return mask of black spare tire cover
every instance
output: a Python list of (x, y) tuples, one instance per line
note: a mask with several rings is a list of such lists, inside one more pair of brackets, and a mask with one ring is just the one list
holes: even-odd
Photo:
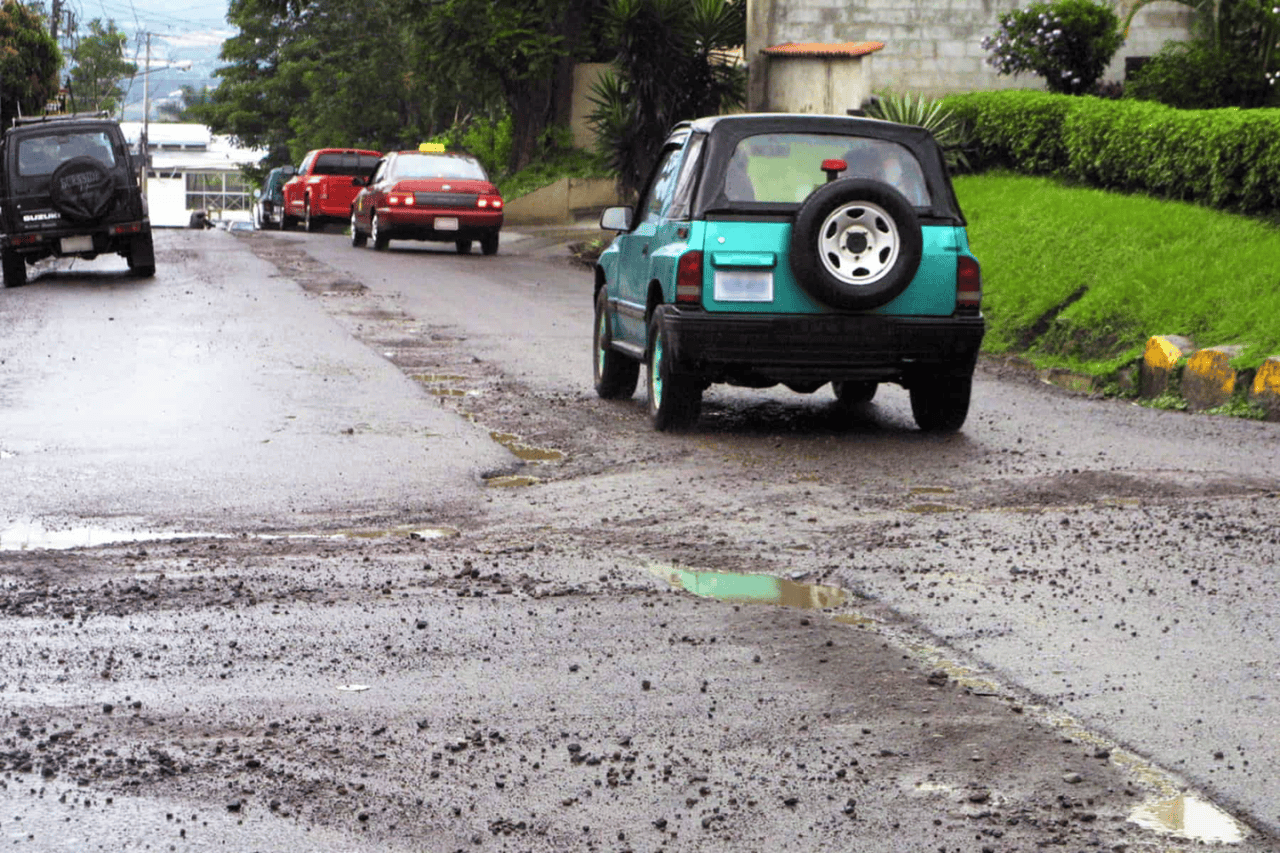
[(93, 157), (83, 156), (70, 159), (58, 166), (51, 176), (50, 194), (53, 207), (66, 218), (79, 222), (91, 222), (102, 218), (110, 210), (115, 193), (111, 174), (101, 162)]
[(799, 285), (815, 299), (831, 307), (849, 310), (862, 310), (882, 306), (903, 292), (916, 274), (922, 256), (922, 236), (919, 221), (910, 202), (893, 187), (883, 182), (849, 177), (828, 183), (815, 190), (799, 208), (790, 243), (790, 267)]

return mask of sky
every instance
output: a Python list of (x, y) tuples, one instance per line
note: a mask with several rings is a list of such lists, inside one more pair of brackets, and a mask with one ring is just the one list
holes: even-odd
[[(141, 33), (151, 33), (151, 69), (148, 87), (155, 119), (155, 104), (177, 92), (182, 85), (191, 85), (198, 89), (218, 84), (212, 73), (221, 64), (218, 55), (222, 42), (237, 31), (226, 23), (227, 0), (79, 0), (61, 0), (65, 7), (73, 10), (80, 30), (86, 31), (91, 20), (114, 21), (118, 29), (130, 35), (125, 54), (141, 67), (145, 64), (146, 45)], [(133, 82), (124, 84), (129, 90), (126, 100), (125, 119), (140, 120), (144, 93), (143, 78), (139, 75)], [(190, 62), (190, 70), (180, 71), (170, 65)], [(46, 10), (51, 6), (50, 0), (45, 0)]]

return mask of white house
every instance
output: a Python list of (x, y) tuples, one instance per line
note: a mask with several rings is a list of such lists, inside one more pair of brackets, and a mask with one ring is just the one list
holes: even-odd
[[(252, 220), (253, 189), (241, 172), (242, 166), (258, 164), (266, 155), (266, 150), (241, 148), (233, 144), (228, 137), (215, 135), (204, 125), (188, 123), (166, 123), (148, 122), (147, 129), (150, 164), (144, 189), (148, 199), (151, 223), (157, 227), (187, 227), (193, 211), (204, 209), (212, 220)], [(122, 130), (132, 149), (136, 152), (142, 130), (142, 122), (121, 122)]]

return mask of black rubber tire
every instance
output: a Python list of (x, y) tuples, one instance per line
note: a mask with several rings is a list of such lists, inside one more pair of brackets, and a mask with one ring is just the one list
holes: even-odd
[(949, 376), (933, 379), (917, 380), (909, 388), (910, 401), (914, 419), (921, 430), (928, 432), (954, 432), (959, 430), (965, 422), (970, 404), (972, 384), (972, 376), (956, 377)]
[(847, 406), (866, 403), (872, 400), (876, 394), (878, 387), (878, 383), (873, 381), (834, 381), (831, 383), (833, 393), (838, 403), (843, 406)]
[(483, 255), (491, 256), (497, 253), (499, 248), (499, 232), (493, 232), (482, 237), (480, 242)]
[(379, 226), (378, 214), (375, 211), (371, 213), (371, 227), (370, 236), (374, 249), (380, 251), (386, 250), (389, 244), (389, 239)]
[(52, 174), (49, 187), (52, 206), (64, 217), (77, 223), (91, 223), (100, 220), (112, 209), (117, 193), (111, 175), (106, 166), (95, 158), (86, 156), (72, 158), (59, 165)]
[(865, 310), (885, 304), (903, 292), (913, 279), (921, 261), (923, 243), (919, 220), (909, 201), (889, 184), (860, 178), (849, 178), (827, 183), (810, 194), (797, 213), (789, 248), (790, 267), (798, 283), (815, 299), (831, 307), (846, 310)]
[(367, 235), (360, 231), (357, 224), (356, 214), (353, 208), (350, 221), (351, 241), (352, 248), (360, 248), (366, 246), (368, 238)]
[(321, 222), (317, 217), (313, 216), (311, 199), (307, 198), (304, 213), (304, 230), (309, 233), (315, 233), (321, 228)]
[(456, 252), (462, 255), (471, 254), (472, 246), (473, 241), (468, 239), (469, 240), (459, 240), (455, 241)]
[(25, 258), (15, 252), (4, 250), (0, 258), (0, 268), (2, 266), (3, 286), (7, 288), (21, 287), (27, 283), (27, 271)]
[(640, 362), (612, 348), (612, 329), (607, 310), (607, 291), (601, 287), (596, 300), (593, 339), (593, 377), (596, 394), (603, 399), (629, 399), (634, 395), (638, 382)]
[(648, 411), (652, 426), (659, 431), (679, 431), (691, 427), (698, 419), (701, 407), (702, 383), (697, 377), (676, 374), (672, 369), (663, 312), (660, 306), (654, 313), (649, 323), (646, 360), (647, 368)]
[(294, 222), (293, 218), (286, 214), (282, 207), (278, 223), (278, 230), (282, 232), (294, 230)]

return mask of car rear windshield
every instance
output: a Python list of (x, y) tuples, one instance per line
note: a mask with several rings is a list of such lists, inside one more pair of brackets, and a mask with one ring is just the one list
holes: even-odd
[(331, 152), (318, 155), (313, 170), (313, 174), (320, 175), (358, 176), (363, 177), (370, 175), (380, 158), (374, 155), (349, 152)]
[(101, 131), (79, 131), (24, 138), (19, 140), (17, 159), (18, 174), (23, 177), (49, 175), (62, 163), (75, 157), (86, 156), (92, 157), (110, 168), (115, 166), (116, 160), (110, 139), (106, 133)]
[(902, 145), (888, 140), (842, 135), (818, 134), (774, 133), (746, 137), (738, 143), (727, 167), (724, 192), (727, 200), (784, 203), (801, 203), (817, 188), (828, 181), (822, 165), (826, 160), (843, 160), (846, 167), (838, 176), (867, 178), (891, 184), (916, 207), (928, 207), (931, 202), (921, 166), (909, 149)]
[(391, 175), (392, 179), (437, 178), (449, 178), (479, 180), (483, 181), (488, 180), (487, 174), (478, 161), (467, 157), (423, 154), (424, 155), (404, 155), (396, 158)]

